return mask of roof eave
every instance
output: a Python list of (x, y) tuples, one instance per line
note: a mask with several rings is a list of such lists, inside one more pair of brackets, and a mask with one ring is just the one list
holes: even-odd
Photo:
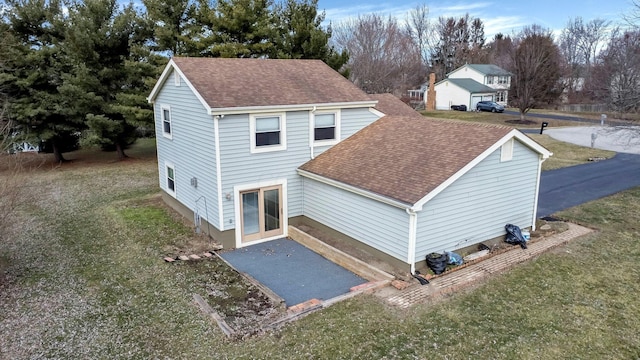
[(279, 105), (257, 106), (232, 107), (220, 108), (209, 108), (208, 112), (211, 115), (228, 115), (252, 113), (266, 113), (283, 111), (291, 111), (310, 110), (314, 109), (318, 110), (339, 108), (343, 109), (348, 108), (358, 108), (367, 107), (371, 108), (376, 106), (378, 102), (377, 100), (370, 100), (366, 101), (343, 102), (329, 103)]
[(210, 105), (206, 102), (202, 96), (192, 84), (182, 71), (177, 65), (172, 58), (168, 62), (159, 79), (147, 99), (149, 103), (154, 103), (156, 98), (159, 94), (164, 84), (167, 80), (172, 70), (178, 73), (180, 77), (194, 94), (205, 109), (211, 109)]
[(553, 154), (548, 150), (527, 136), (517, 129), (513, 129), (471, 161), (446, 180), (440, 184), (434, 189), (425, 195), (423, 198), (416, 202), (412, 208), (413, 211), (421, 211), (424, 205), (425, 204), (473, 168), (479, 163), (499, 148), (506, 142), (512, 138), (516, 138), (522, 142), (528, 147), (542, 155), (543, 159), (546, 159)]
[(389, 205), (403, 209), (409, 209), (413, 208), (413, 204), (408, 203), (373, 192), (336, 180), (311, 172), (298, 168), (297, 171), (299, 175), (318, 181), (325, 184), (351, 192)]

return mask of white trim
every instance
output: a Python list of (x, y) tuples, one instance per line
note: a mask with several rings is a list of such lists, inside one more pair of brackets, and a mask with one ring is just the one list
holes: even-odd
[[(164, 137), (168, 139), (172, 139), (174, 129), (173, 126), (173, 115), (171, 109), (172, 108), (168, 105), (161, 104), (160, 107), (160, 112), (161, 126), (163, 138)], [(170, 132), (168, 134), (165, 130), (165, 118), (164, 113), (166, 109), (169, 113), (169, 128)]]
[(214, 142), (215, 152), (217, 189), (219, 222), (218, 222), (220, 231), (224, 231), (224, 211), (222, 193), (222, 179), (220, 158), (221, 158), (220, 154), (219, 133), (219, 121), (220, 117), (216, 116), (214, 119)]
[(211, 107), (204, 99), (201, 95), (195, 88), (184, 74), (178, 67), (171, 58), (162, 73), (160, 77), (147, 99), (149, 103), (155, 102), (156, 98), (161, 90), (169, 75), (172, 70), (177, 72), (185, 83), (189, 88), (195, 95), (206, 110), (211, 114)]
[(311, 104), (274, 105), (262, 106), (229, 107), (225, 108), (209, 108), (209, 115), (226, 115), (251, 113), (255, 114), (264, 113), (269, 113), (285, 111), (310, 111), (314, 109), (319, 110), (328, 110), (338, 108), (355, 108), (372, 107), (376, 105), (378, 101), (358, 101), (354, 102), (327, 103)]
[(369, 107), (369, 112), (370, 112), (375, 115), (381, 118), (387, 115), (384, 113), (372, 107), (370, 109)]
[[(164, 178), (163, 176), (164, 188), (165, 192), (177, 199), (177, 178), (176, 173), (175, 166), (172, 162), (166, 161), (164, 163)], [(167, 169), (170, 168), (173, 170), (173, 175), (174, 189), (170, 190), (167, 183), (169, 178)]]
[(178, 87), (181, 85), (181, 79), (180, 74), (176, 71), (174, 71), (174, 85)]
[[(341, 139), (341, 113), (340, 109), (336, 109), (332, 110), (327, 110), (321, 111), (311, 112), (313, 118), (312, 121), (312, 126), (310, 130), (311, 138), (313, 142), (313, 146), (328, 146), (337, 144)], [(335, 122), (334, 131), (334, 139), (319, 140), (315, 140), (315, 116), (324, 114), (333, 114)]]
[(409, 228), (408, 251), (408, 262), (410, 265), (410, 270), (411, 274), (415, 274), (415, 263), (417, 240), (417, 212), (411, 209), (406, 209), (406, 211), (409, 216)]
[(509, 139), (511, 140), (507, 140), (503, 145), (502, 143), (501, 149), (500, 162), (507, 162), (512, 160), (513, 158), (514, 146), (514, 138)]
[(405, 209), (410, 208), (411, 204), (404, 203), (360, 188), (341, 182), (318, 175), (301, 169), (297, 169), (298, 174), (305, 177), (309, 178), (328, 185), (344, 190), (384, 203), (398, 208)]
[(548, 150), (518, 130), (514, 129), (505, 135), (505, 136), (495, 143), (453, 175), (430, 192), (414, 204), (413, 209), (417, 211), (421, 210), (425, 203), (433, 198), (461, 177), (505, 143), (514, 137), (538, 153), (545, 159), (552, 155)]
[(532, 221), (531, 230), (534, 231), (536, 230), (537, 208), (538, 204), (538, 200), (540, 185), (540, 181), (542, 168), (542, 164), (544, 160), (542, 156), (539, 156), (539, 163), (537, 171), (537, 178), (535, 192), (533, 208), (532, 215)]
[[(250, 153), (262, 153), (269, 152), (286, 150), (287, 146), (286, 119), (286, 112), (278, 112), (278, 113), (250, 114)], [(278, 117), (280, 126), (280, 144), (274, 145), (256, 146), (256, 118), (262, 118), (264, 117)]]
[[(285, 178), (279, 179), (260, 181), (255, 183), (239, 185), (234, 186), (234, 210), (235, 218), (234, 222), (235, 226), (235, 247), (238, 248), (288, 236), (288, 216), (287, 193), (287, 179)], [(281, 186), (282, 190), (282, 207), (281, 224), (284, 234), (276, 236), (245, 243), (242, 242), (242, 231), (241, 227), (242, 223), (240, 210), (241, 210), (240, 202), (242, 201), (240, 194), (243, 191), (263, 188), (271, 186)]]

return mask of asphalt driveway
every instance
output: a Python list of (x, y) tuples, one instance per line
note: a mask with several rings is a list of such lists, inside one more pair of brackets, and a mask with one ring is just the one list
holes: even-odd
[(538, 217), (548, 216), (556, 212), (629, 189), (640, 185), (640, 155), (624, 153), (618, 153), (613, 158), (603, 161), (585, 164), (543, 172), (541, 176), (540, 190), (538, 204)]

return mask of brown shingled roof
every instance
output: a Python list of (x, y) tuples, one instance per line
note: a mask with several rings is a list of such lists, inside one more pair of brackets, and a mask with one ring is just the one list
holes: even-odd
[(172, 60), (210, 107), (217, 108), (313, 104), (371, 101), (369, 96), (344, 77), (319, 60), (299, 60), (216, 58), (202, 58), (174, 57)]
[(422, 115), (406, 104), (398, 98), (392, 94), (388, 93), (382, 94), (370, 94), (369, 96), (378, 101), (378, 103), (375, 108), (386, 115), (401, 116), (417, 116), (422, 118)]
[(302, 170), (366, 190), (408, 204), (414, 204), (452, 176), (510, 132), (512, 129), (504, 126), (482, 125), (461, 122), (411, 117), (385, 116), (300, 167)]

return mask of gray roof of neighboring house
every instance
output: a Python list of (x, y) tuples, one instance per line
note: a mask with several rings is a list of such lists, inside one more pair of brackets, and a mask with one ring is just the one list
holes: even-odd
[(497, 90), (485, 85), (478, 82), (472, 79), (462, 78), (464, 79), (454, 78), (449, 78), (442, 81), (448, 81), (464, 89), (465, 89), (471, 93), (495, 93)]
[(513, 74), (503, 69), (498, 66), (491, 64), (467, 64), (467, 66), (481, 73), (486, 75), (499, 76), (509, 76), (513, 75)]

